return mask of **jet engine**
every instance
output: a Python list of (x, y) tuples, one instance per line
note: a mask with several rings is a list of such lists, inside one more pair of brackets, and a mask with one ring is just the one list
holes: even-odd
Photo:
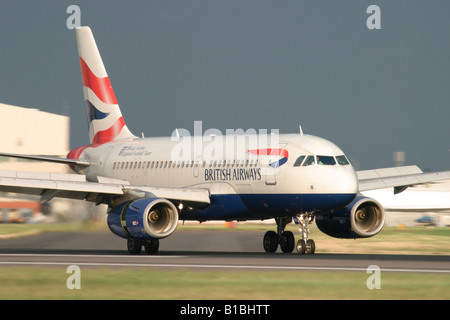
[(158, 239), (167, 237), (175, 231), (178, 221), (178, 212), (175, 206), (169, 201), (165, 199), (155, 198), (144, 198), (125, 202), (118, 206), (111, 209), (107, 218), (107, 222), (110, 229), (113, 233), (123, 238), (132, 239)]
[(381, 230), (384, 225), (385, 219), (385, 212), (381, 204), (377, 201), (360, 195), (355, 198), (353, 202), (346, 207), (342, 209), (326, 212), (316, 213), (316, 224), (321, 231), (330, 236), (338, 238), (364, 238), (374, 236)]

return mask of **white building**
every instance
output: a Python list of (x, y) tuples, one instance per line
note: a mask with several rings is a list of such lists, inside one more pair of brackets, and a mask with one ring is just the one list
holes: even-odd
[[(69, 144), (70, 135), (69, 131), (70, 125), (70, 120), (68, 116), (59, 115), (41, 111), (33, 108), (26, 108), (4, 104), (0, 103), (0, 152), (25, 154), (66, 157), (70, 147)], [(55, 172), (65, 173), (71, 170), (65, 165), (35, 161), (28, 161), (4, 157), (0, 157), (0, 170)]]

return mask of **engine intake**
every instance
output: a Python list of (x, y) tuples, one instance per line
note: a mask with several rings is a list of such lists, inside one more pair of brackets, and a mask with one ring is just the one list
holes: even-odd
[(178, 212), (175, 206), (169, 201), (165, 199), (153, 198), (145, 198), (136, 200), (125, 202), (111, 210), (108, 215), (107, 222), (110, 229), (113, 233), (123, 238), (136, 239), (156, 239), (168, 237), (175, 231), (178, 223)]
[(353, 202), (343, 209), (322, 213), (318, 213), (316, 216), (316, 224), (321, 231), (330, 236), (338, 238), (366, 238), (376, 235), (383, 228), (385, 220), (385, 212), (381, 204), (377, 201), (370, 198), (360, 196), (355, 198)]

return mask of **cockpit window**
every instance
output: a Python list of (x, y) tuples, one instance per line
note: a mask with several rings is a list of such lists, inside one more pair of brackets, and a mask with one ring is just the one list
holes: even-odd
[(303, 164), (303, 166), (307, 166), (315, 164), (315, 157), (311, 155), (307, 157)]
[(317, 158), (317, 163), (320, 165), (335, 165), (336, 163), (336, 161), (334, 157), (332, 156), (324, 156), (318, 155)]
[(298, 157), (295, 162), (294, 165), (294, 167), (298, 167), (301, 166), (302, 163), (305, 157), (303, 154), (302, 156)]
[(349, 165), (349, 162), (345, 155), (340, 155), (342, 156), (336, 156), (336, 159), (339, 165)]

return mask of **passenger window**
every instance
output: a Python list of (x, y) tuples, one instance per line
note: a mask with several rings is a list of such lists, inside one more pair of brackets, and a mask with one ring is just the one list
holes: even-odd
[(303, 164), (303, 166), (307, 166), (315, 164), (315, 157), (313, 156), (308, 156)]
[(317, 164), (322, 165), (335, 165), (336, 163), (336, 162), (333, 156), (317, 156)]
[(339, 165), (349, 165), (349, 162), (345, 155), (340, 155), (342, 156), (337, 156), (336, 159)]
[(299, 157), (298, 157), (295, 162), (294, 165), (294, 167), (298, 167), (301, 166), (302, 163), (305, 157), (304, 155)]

